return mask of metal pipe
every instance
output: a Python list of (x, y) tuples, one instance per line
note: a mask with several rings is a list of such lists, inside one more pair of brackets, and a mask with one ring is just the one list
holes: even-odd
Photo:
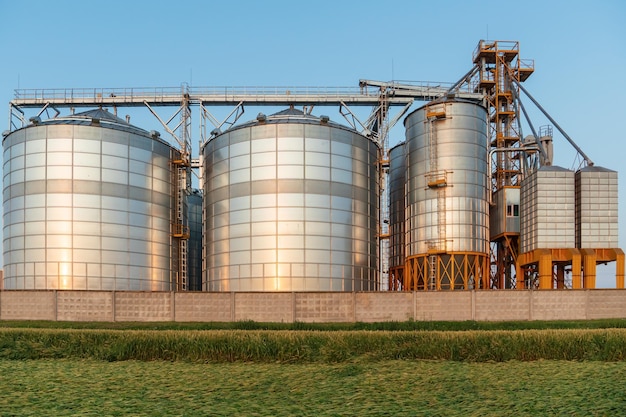
[(548, 157), (543, 146), (540, 141), (536, 131), (524, 106), (519, 96), (513, 87), (511, 91), (515, 100), (516, 99), (524, 115), (526, 120), (529, 125), (535, 139), (537, 145), (541, 154), (547, 162)]
[(592, 166), (595, 164), (591, 160), (576, 144), (567, 134), (560, 126), (547, 112), (517, 80), (513, 80), (518, 87), (522, 90), (537, 107), (550, 121), (568, 141), (575, 149), (584, 159), (588, 166)]

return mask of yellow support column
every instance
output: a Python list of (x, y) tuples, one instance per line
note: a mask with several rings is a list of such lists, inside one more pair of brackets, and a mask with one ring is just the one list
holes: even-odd
[(489, 263), (489, 259), (486, 255), (486, 257), (484, 257), (483, 263), (482, 278), (483, 284), (482, 288), (485, 289), (489, 289), (490, 274)]
[(521, 266), (519, 259), (518, 258), (518, 262), (516, 264), (516, 289), (525, 289), (525, 282), (523, 274), (523, 269)]
[(581, 249), (581, 253), (583, 254), (583, 288), (588, 289), (594, 289), (596, 285), (596, 269), (597, 255), (595, 250), (589, 249)]
[(616, 288), (621, 289), (625, 289), (625, 256), (624, 252), (620, 249), (615, 249), (616, 257)]
[(552, 289), (552, 258), (550, 250), (539, 250), (540, 252), (538, 255), (539, 263), (538, 261), (539, 271), (539, 289)]
[(578, 289), (582, 288), (582, 278), (580, 274), (582, 267), (581, 262), (584, 266), (585, 260), (583, 251), (583, 258), (579, 255), (574, 255), (572, 258), (572, 289)]

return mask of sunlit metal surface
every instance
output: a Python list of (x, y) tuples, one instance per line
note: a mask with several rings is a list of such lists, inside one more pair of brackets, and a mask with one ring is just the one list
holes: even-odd
[(404, 289), (434, 290), (459, 288), (467, 289), (484, 287), (487, 274), (487, 262), (489, 250), (488, 168), (487, 117), (485, 108), (474, 103), (455, 100), (443, 102), (433, 102), (411, 113), (405, 121), (407, 162), (406, 248), (407, 266)]
[[(407, 212), (409, 241), (408, 254), (426, 253), (430, 250), (484, 252), (489, 252), (487, 182), (487, 139), (486, 112), (483, 107), (472, 103), (449, 102), (424, 106), (409, 115), (406, 120), (407, 136), (408, 197)], [(437, 120), (438, 111), (442, 111), (446, 114)]]
[(170, 231), (172, 200), (170, 161), (178, 152), (166, 143), (102, 110), (96, 110), (85, 114), (36, 123), (10, 133), (4, 140), (3, 191), (4, 253), (5, 289), (160, 290), (170, 290), (172, 281)]
[(326, 120), (291, 110), (272, 116), (259, 116), (257, 120), (234, 128), (209, 140), (203, 147), (205, 208), (203, 289), (211, 291), (345, 291), (378, 289), (377, 250), (378, 178), (377, 163), (380, 151), (377, 144), (356, 132)]
[(406, 179), (406, 150), (405, 141), (391, 148), (389, 153), (390, 165), (389, 173), (390, 215), (390, 252), (389, 265), (390, 271), (389, 290), (397, 290), (401, 289), (404, 277), (405, 255), (405, 201), (406, 193), (405, 189)]

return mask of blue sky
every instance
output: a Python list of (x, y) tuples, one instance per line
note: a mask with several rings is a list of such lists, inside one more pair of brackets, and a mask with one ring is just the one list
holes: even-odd
[[(305, 86), (358, 87), (358, 79), (455, 82), (472, 67), (472, 52), (481, 39), (520, 41), (521, 58), (535, 59), (535, 73), (523, 84), (597, 165), (621, 171), (626, 155), (624, 132), (623, 78), (626, 71), (626, 2), (566, 0), (509, 2), (495, 1), (327, 1), (304, 2), (284, 1), (118, 1), (32, 1), (0, 0), (0, 49), (3, 55), (0, 82), (0, 100), (7, 112), (3, 130), (8, 128), (8, 106), (15, 88), (93, 88), (177, 86), (187, 82), (193, 86)], [(572, 169), (575, 153), (562, 137), (555, 135), (555, 164)], [(626, 247), (626, 181), (620, 171), (620, 247)], [(400, 122), (389, 137), (392, 145), (403, 139), (404, 133)], [(612, 264), (606, 277), (599, 276), (599, 286), (614, 286)], [(147, 118), (140, 123), (146, 129), (162, 130), (154, 118)], [(536, 110), (531, 112), (535, 126), (549, 124)], [(247, 110), (243, 120), (252, 119), (257, 111)], [(192, 141), (199, 141), (195, 120)]]

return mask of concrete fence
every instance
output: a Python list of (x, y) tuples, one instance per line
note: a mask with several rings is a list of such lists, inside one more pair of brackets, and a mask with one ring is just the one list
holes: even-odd
[(213, 293), (191, 292), (117, 292), (95, 291), (0, 291), (0, 320), (102, 321), (126, 321), (227, 322), (249, 320), (260, 322), (375, 322), (415, 320), (420, 321), (463, 321), (467, 320), (488, 321), (519, 320), (576, 320), (610, 318), (626, 318), (626, 290), (608, 289), (604, 290), (488, 291), (401, 292), (360, 292), (350, 293), (328, 292), (277, 292), (267, 293), (245, 292)]

